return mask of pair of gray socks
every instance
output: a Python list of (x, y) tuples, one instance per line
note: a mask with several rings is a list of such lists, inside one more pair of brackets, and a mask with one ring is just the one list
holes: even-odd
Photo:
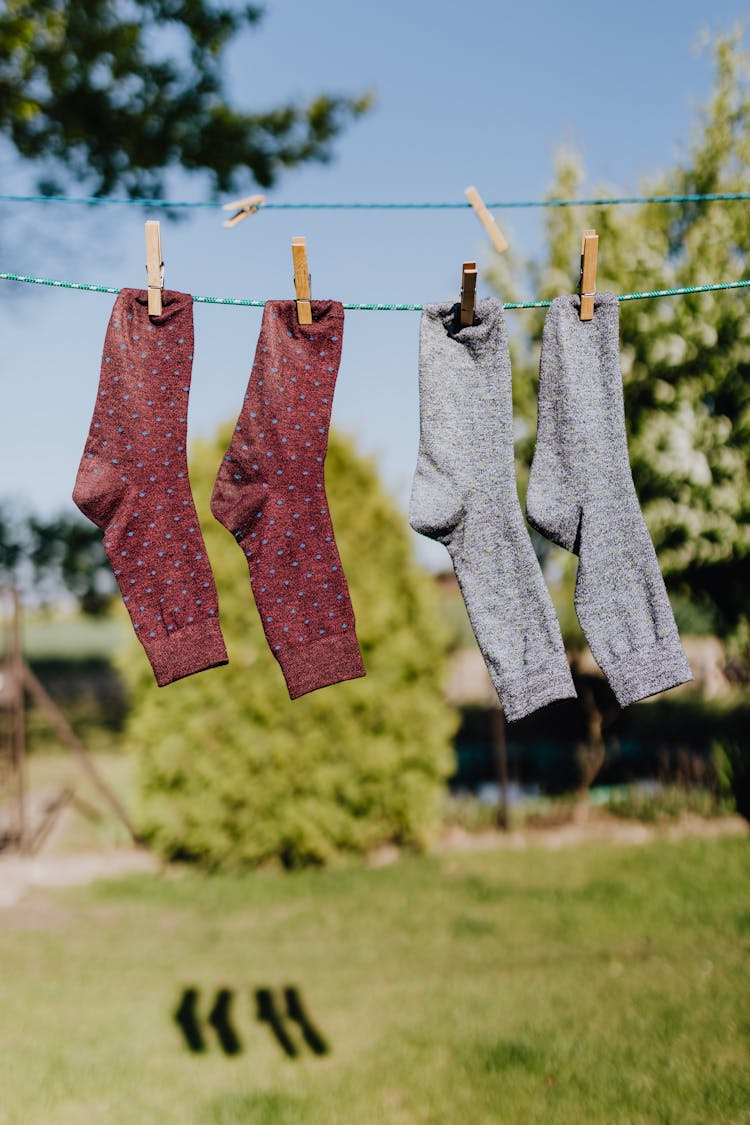
[[(492, 297), (478, 301), (473, 325), (461, 328), (456, 304), (425, 305), (420, 328), (420, 446), (409, 510), (410, 526), (448, 548), (476, 638), (508, 720), (519, 719), (552, 701), (576, 695), (556, 615), (524, 522), (515, 481), (510, 357), (502, 303)], [(625, 432), (619, 352), (618, 301), (612, 294), (599, 294), (592, 322), (580, 322), (578, 296), (560, 297), (553, 302), (545, 323), (540, 374), (538, 435), (527, 495), (528, 521), (551, 540), (580, 556), (574, 604), (593, 654), (622, 706), (691, 679), (654, 551), (633, 487)]]

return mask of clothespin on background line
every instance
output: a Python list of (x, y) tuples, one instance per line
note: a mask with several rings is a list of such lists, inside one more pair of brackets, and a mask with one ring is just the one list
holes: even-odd
[(222, 209), (226, 211), (230, 211), (234, 210), (236, 212), (229, 219), (224, 221), (223, 225), (228, 228), (234, 227), (236, 225), (259, 209), (265, 202), (265, 196), (261, 194), (250, 196), (225, 204)]
[(474, 318), (477, 277), (477, 268), (475, 262), (464, 262), (462, 268), (461, 300), (460, 305), (460, 323), (462, 327), (472, 325)]
[(301, 236), (292, 239), (292, 251), (298, 320), (299, 324), (312, 324), (310, 273), (309, 272), (305, 237)]
[(151, 220), (145, 222), (146, 258), (146, 263), (148, 295), (148, 316), (162, 315), (162, 301), (164, 282), (164, 266), (162, 255), (159, 221)]
[(588, 321), (593, 319), (594, 311), (594, 299), (596, 291), (596, 285), (598, 250), (598, 237), (593, 229), (583, 230), (581, 250), (580, 295), (580, 321)]
[(475, 187), (470, 186), (465, 189), (465, 194), (478, 217), (489, 235), (495, 249), (499, 252), (504, 252), (508, 247), (508, 243)]

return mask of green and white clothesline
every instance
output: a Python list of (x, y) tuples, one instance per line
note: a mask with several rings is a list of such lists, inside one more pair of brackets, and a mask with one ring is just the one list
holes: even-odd
[[(515, 200), (486, 202), (489, 209), (510, 209), (591, 206), (630, 205), (649, 203), (701, 202), (750, 200), (750, 192), (719, 192), (670, 195), (608, 197), (575, 199)], [(52, 203), (100, 206), (107, 205), (170, 209), (210, 209), (223, 208), (221, 201), (199, 201), (138, 198), (120, 198), (101, 196), (84, 196), (0, 194), (0, 203)], [(341, 201), (271, 202), (258, 204), (257, 211), (280, 210), (434, 210), (471, 209), (471, 203), (463, 201), (411, 202)]]
[[(750, 280), (738, 281), (637, 292), (617, 295), (620, 302), (640, 299), (702, 293), (750, 287)], [(29, 276), (10, 272), (0, 272), (0, 280), (12, 281), (58, 288), (117, 295), (121, 288), (86, 283)], [(390, 311), (419, 312), (424, 308), (424, 304), (410, 303), (343, 303), (344, 310), (363, 311)], [(263, 307), (267, 301), (261, 299), (192, 295), (195, 303), (244, 307)], [(550, 300), (522, 302), (508, 302), (503, 305), (506, 310), (546, 308), (552, 304)]]

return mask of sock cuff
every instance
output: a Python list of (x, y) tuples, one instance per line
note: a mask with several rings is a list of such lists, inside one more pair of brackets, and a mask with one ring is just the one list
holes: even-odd
[(166, 325), (180, 317), (188, 316), (191, 326), (193, 319), (193, 299), (191, 294), (174, 290), (163, 290), (162, 297), (162, 314), (155, 316), (148, 315), (148, 291), (144, 289), (122, 288), (116, 299), (113, 314), (124, 311), (127, 316), (128, 311), (140, 319), (147, 319), (150, 324), (155, 327)]
[(507, 342), (507, 328), (505, 323), (503, 302), (494, 296), (476, 300), (474, 320), (472, 325), (462, 327), (460, 323), (460, 304), (455, 302), (432, 303), (424, 306), (422, 316), (422, 329), (428, 331), (435, 330), (473, 351), (499, 346)]
[(447, 460), (461, 473), (457, 461), (458, 451), (464, 444), (474, 448), (485, 446), (485, 460), (496, 463), (500, 455), (489, 450), (512, 439), (512, 391), (509, 346), (502, 304), (497, 298), (485, 298), (477, 302), (475, 324), (461, 328), (459, 322), (459, 305), (448, 303), (426, 305), (421, 316), (419, 347), (419, 390), (420, 430), (423, 440), (442, 448), (441, 462)]
[[(239, 423), (247, 433), (276, 434), (278, 412), (312, 396), (317, 400), (316, 416), (319, 420), (313, 428), (317, 434), (319, 426), (329, 427), (332, 402), (341, 363), (344, 321), (344, 310), (341, 302), (330, 300), (311, 301), (313, 324), (299, 325), (295, 300), (270, 300), (265, 303), (259, 337)], [(239, 431), (235, 431), (232, 445), (240, 444)], [(293, 376), (289, 365), (296, 367)]]
[(338, 635), (326, 637), (311, 643), (302, 644), (274, 653), (281, 667), (291, 700), (323, 687), (365, 676), (366, 673), (355, 631), (351, 630)]
[(613, 659), (597, 659), (621, 707), (625, 707), (633, 703), (693, 680), (693, 675), (676, 633), (652, 644), (645, 645)]
[(153, 669), (157, 684), (161, 687), (193, 674), (228, 663), (227, 653), (219, 622), (213, 618), (208, 618), (201, 622), (197, 622), (172, 631), (166, 632), (155, 638), (139, 636)]
[(538, 418), (540, 435), (562, 427), (564, 434), (556, 438), (579, 455), (585, 451), (591, 456), (610, 462), (613, 450), (618, 451), (619, 465), (628, 456), (619, 337), (619, 302), (615, 294), (604, 292), (595, 295), (593, 319), (589, 321), (580, 321), (580, 297), (576, 294), (559, 296), (552, 301), (544, 325), (540, 363)]
[(576, 294), (567, 294), (553, 299), (544, 319), (540, 373), (540, 393), (557, 394), (561, 383), (566, 380), (566, 369), (571, 363), (575, 374), (575, 386), (579, 387), (581, 376), (591, 369), (591, 362), (596, 360), (598, 368), (602, 368), (605, 376), (609, 373), (616, 376), (614, 381), (622, 400), (622, 372), (620, 366), (620, 303), (614, 293), (597, 293), (594, 299), (594, 316), (588, 321), (580, 321), (580, 297)]
[[(547, 311), (543, 334), (543, 344), (547, 344), (556, 353), (559, 348), (582, 348), (599, 350), (606, 340), (614, 339), (617, 357), (617, 368), (619, 373), (619, 301), (616, 295), (608, 292), (596, 293), (594, 300), (594, 317), (588, 321), (580, 321), (580, 296), (576, 294), (561, 295), (553, 299)], [(547, 370), (556, 370), (560, 364), (556, 361)]]
[(268, 300), (264, 306), (262, 332), (271, 320), (277, 319), (292, 338), (307, 339), (330, 330), (343, 329), (344, 317), (344, 308), (341, 302), (328, 299), (311, 301), (312, 323), (308, 325), (299, 323), (296, 300)]
[(594, 295), (594, 316), (588, 321), (580, 321), (580, 294), (570, 293), (554, 298), (546, 314), (544, 325), (549, 325), (564, 329), (567, 325), (578, 326), (578, 331), (595, 332), (598, 325), (606, 324), (609, 331), (620, 332), (620, 301), (615, 293), (598, 293)]
[(613, 319), (619, 327), (619, 300), (616, 294), (605, 292), (597, 292), (594, 297), (594, 318), (590, 321), (580, 321), (580, 294), (563, 294), (553, 299), (548, 309), (547, 318), (553, 321), (558, 320), (569, 319), (579, 324), (592, 325), (596, 320), (596, 314), (598, 310), (609, 324)]

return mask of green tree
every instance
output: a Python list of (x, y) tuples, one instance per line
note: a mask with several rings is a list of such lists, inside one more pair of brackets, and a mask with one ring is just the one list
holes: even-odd
[[(670, 593), (703, 606), (718, 632), (729, 637), (748, 631), (750, 566), (750, 313), (748, 290), (736, 290), (626, 302), (621, 305), (621, 349), (628, 437), (635, 485)], [(576, 289), (582, 228), (592, 226), (600, 234), (598, 288), (619, 293), (747, 279), (750, 274), (746, 250), (750, 242), (750, 210), (747, 203), (721, 201), (582, 208), (557, 208), (548, 210), (546, 259), (533, 271), (536, 290), (545, 298)], [(750, 156), (750, 63), (737, 34), (714, 43), (716, 75), (713, 93), (700, 114), (686, 161), (642, 185), (644, 194), (675, 195), (735, 191), (742, 187)], [(517, 450), (523, 476), (533, 454), (539, 345), (544, 313), (529, 316), (517, 371), (516, 411), (527, 427)], [(576, 197), (584, 174), (578, 158), (566, 151), (559, 158), (550, 197)]]
[(0, 584), (15, 585), (17, 572), (23, 557), (23, 544), (19, 530), (18, 522), (13, 513), (7, 504), (0, 503)]
[(117, 593), (117, 586), (103, 546), (100, 530), (77, 514), (64, 513), (46, 520), (30, 514), (26, 521), (27, 539), (26, 555), (33, 574), (35, 599), (53, 603), (64, 589), (75, 597), (83, 613), (98, 617), (107, 611)]
[(337, 854), (361, 852), (389, 841), (416, 846), (425, 845), (438, 822), (445, 780), (453, 768), (452, 738), (457, 718), (441, 697), (447, 638), (436, 607), (433, 582), (413, 561), (406, 520), (380, 487), (373, 465), (357, 456), (350, 441), (332, 433), (325, 474), (338, 543), (349, 582), (367, 677), (324, 689), (290, 703), (280, 671), (267, 646), (250, 590), (245, 559), (234, 541), (210, 514), (208, 501), (216, 469), (227, 446), (229, 431), (210, 444), (196, 443), (191, 460), (191, 480), (219, 593), (221, 620), (231, 663), (158, 690), (142, 653), (130, 653), (124, 665), (134, 701), (128, 727), (129, 740), (139, 748), (143, 801), (141, 822), (154, 845), (166, 856), (194, 860), (209, 866), (250, 866), (277, 859), (287, 866), (331, 861)]
[[(727, 640), (735, 671), (746, 674), (750, 655), (750, 339), (750, 298), (747, 290), (729, 291), (623, 302), (620, 307), (620, 331), (626, 422), (635, 485), (681, 629), (717, 632)], [(627, 293), (749, 278), (750, 212), (747, 202), (716, 201), (618, 206), (550, 208), (546, 214), (546, 251), (540, 263), (525, 263), (533, 291), (548, 299), (577, 289), (582, 229), (594, 226), (600, 237), (597, 289)], [(715, 77), (713, 92), (698, 116), (685, 160), (641, 185), (644, 195), (681, 195), (730, 192), (744, 188), (750, 153), (750, 62), (738, 32), (713, 42)], [(583, 807), (587, 790), (605, 758), (604, 731), (619, 711), (578, 668), (585, 642), (572, 606), (578, 559), (533, 535), (552, 585), (566, 646), (570, 652), (588, 735), (575, 748)], [(519, 316), (514, 358), (514, 407), (519, 437), (516, 450), (519, 485), (524, 492), (534, 448), (540, 346), (545, 313), (541, 310)], [(584, 167), (578, 155), (566, 149), (560, 152), (548, 198), (574, 198), (582, 194)], [(495, 281), (507, 300), (516, 297), (506, 263), (495, 263)], [(601, 198), (613, 193), (601, 187), (592, 193)]]
[[(162, 196), (165, 172), (172, 168), (209, 173), (215, 190), (225, 192), (251, 176), (260, 186), (272, 186), (282, 169), (312, 160), (329, 160), (332, 142), (348, 121), (367, 110), (370, 98), (320, 94), (306, 104), (288, 102), (257, 114), (238, 109), (227, 98), (224, 81), (226, 49), (244, 29), (257, 27), (264, 9), (256, 4), (218, 4), (208, 0), (134, 0), (127, 6), (116, 0), (7, 0), (0, 12), (0, 128), (23, 158), (79, 183), (90, 183), (96, 194), (106, 194), (118, 188), (132, 195)], [(60, 186), (48, 177), (39, 186), (53, 194)]]
[(83, 613), (100, 616), (109, 607), (117, 591), (115, 580), (103, 547), (100, 530), (77, 514), (62, 513), (52, 518), (43, 518), (32, 513), (21, 514), (7, 502), (0, 501), (0, 584), (14, 586), (36, 604), (55, 603), (65, 591), (75, 597)]

